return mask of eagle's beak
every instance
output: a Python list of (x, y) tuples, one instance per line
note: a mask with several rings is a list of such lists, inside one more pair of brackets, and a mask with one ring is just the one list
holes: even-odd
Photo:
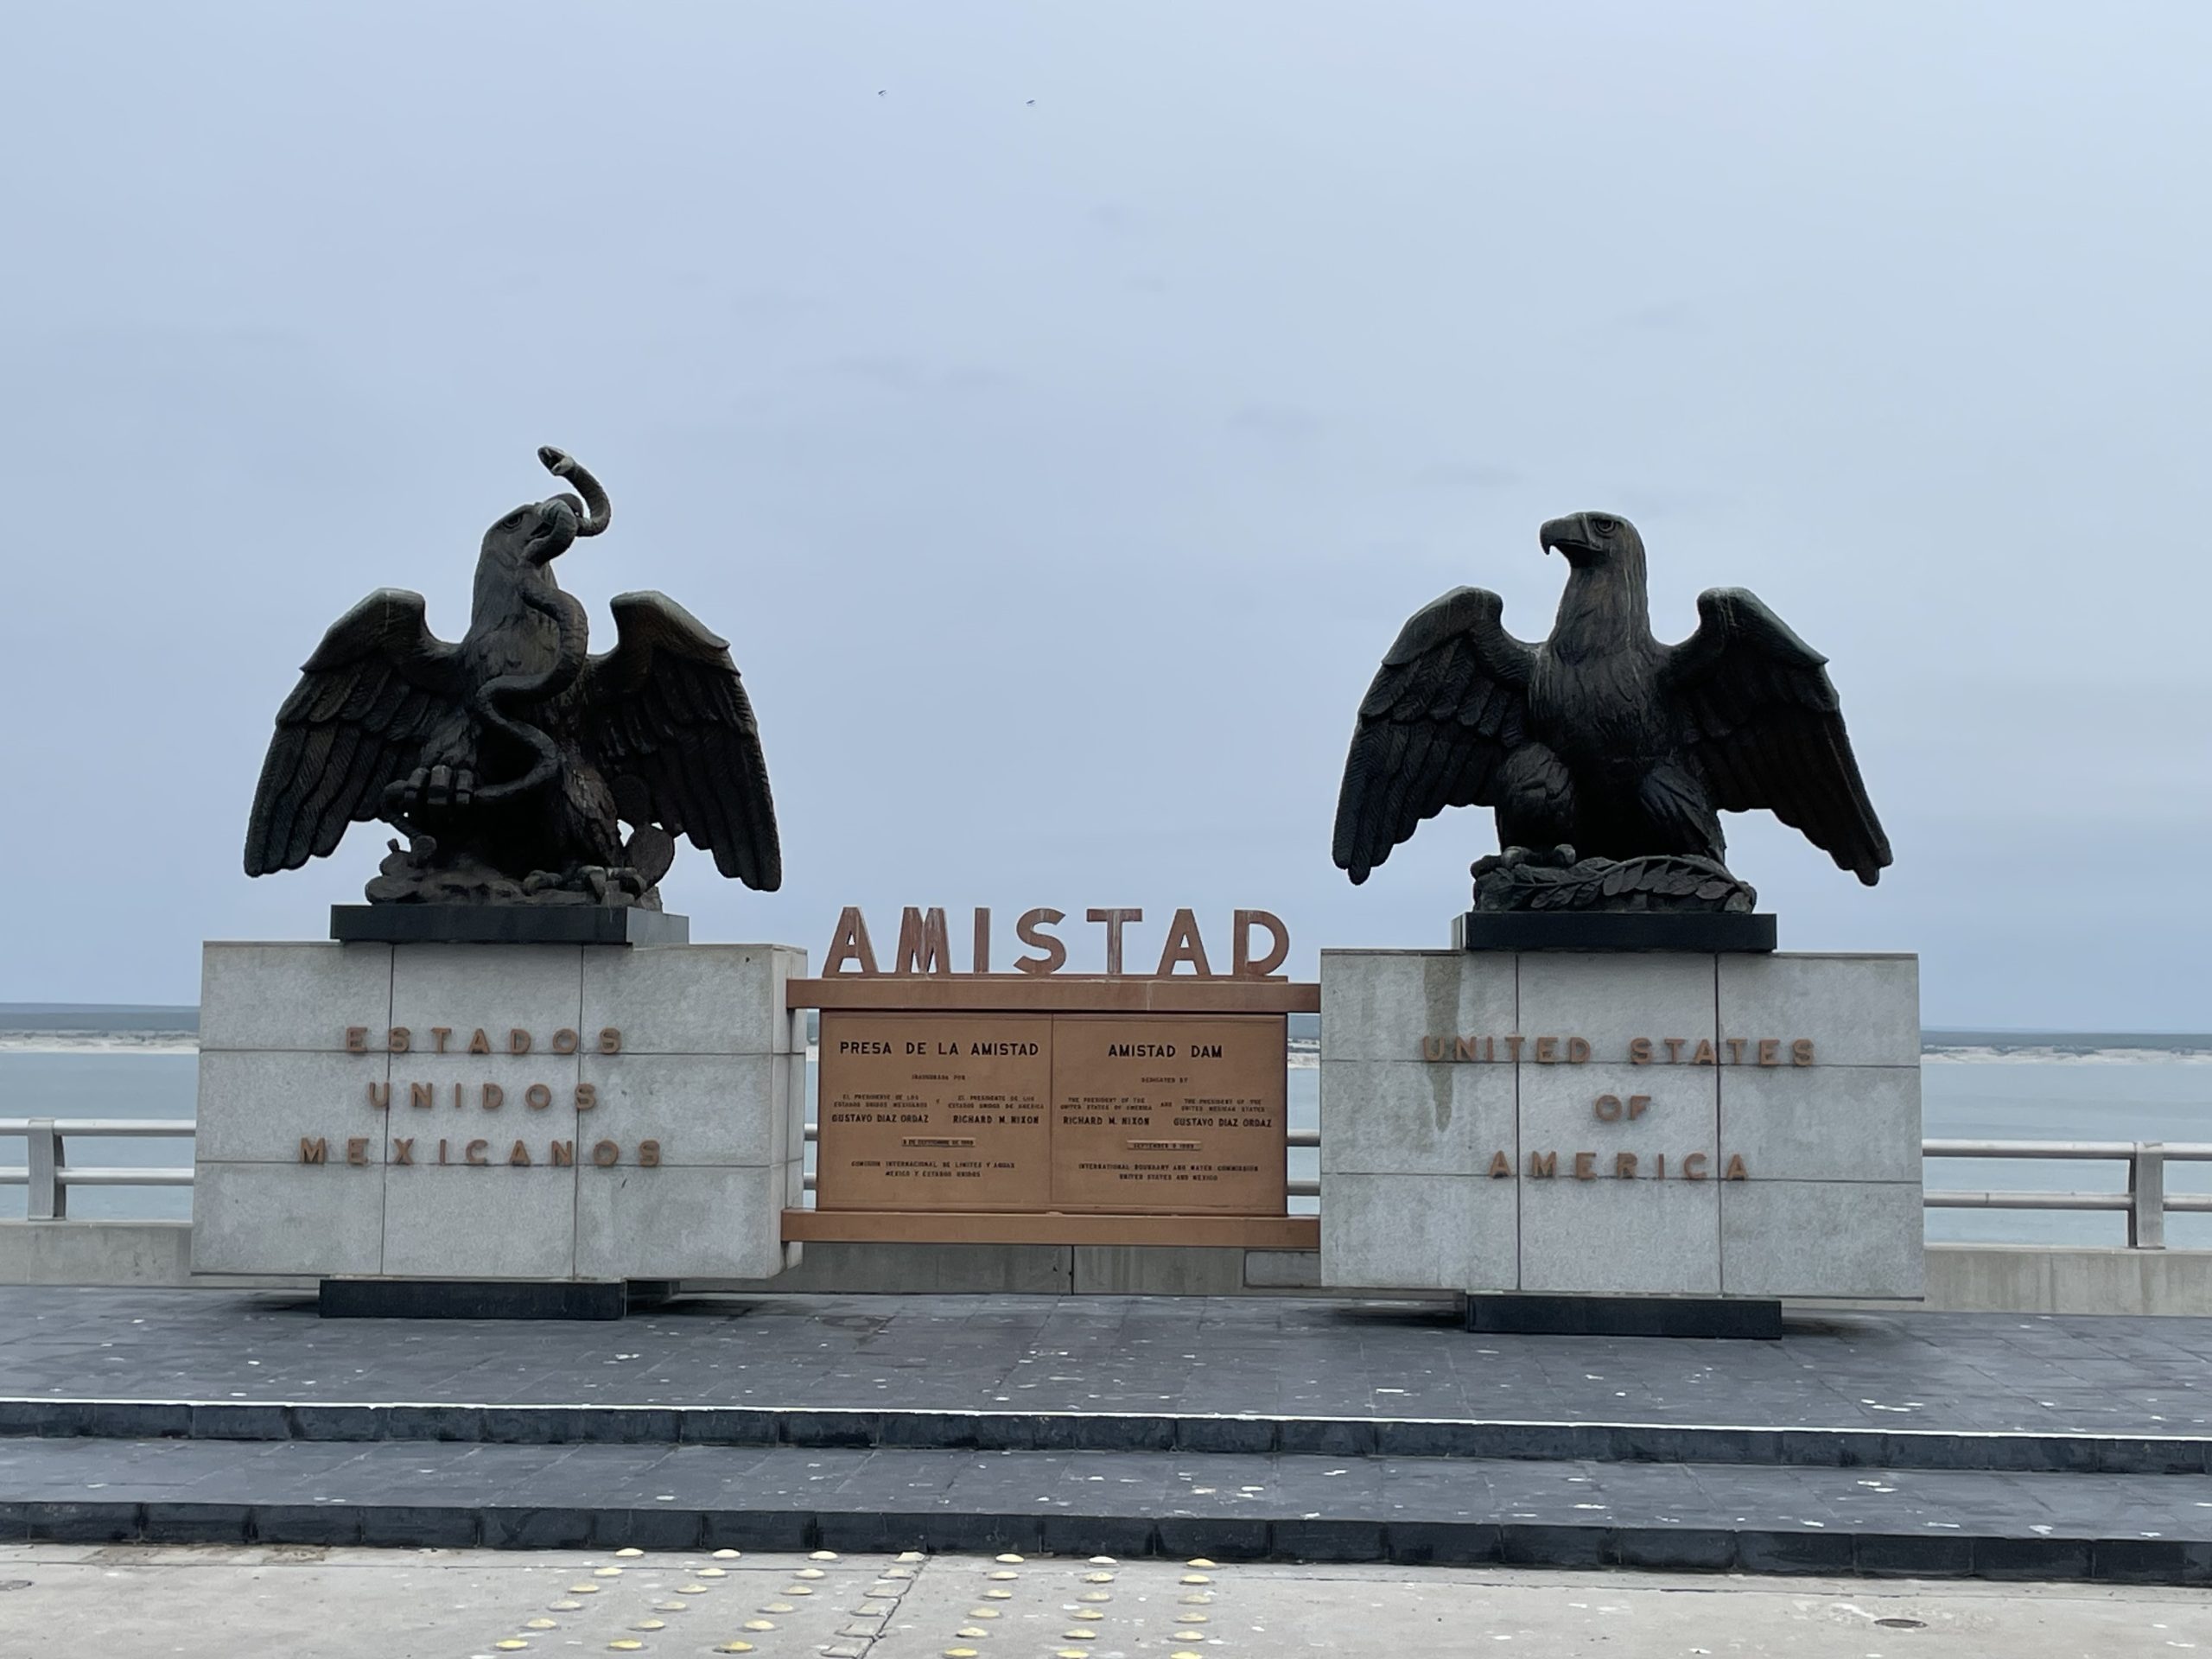
[(1584, 541), (1580, 514), (1544, 522), (1540, 531), (1540, 544), (1545, 553), (1563, 550), (1571, 545), (1582, 545)]
[(568, 496), (556, 496), (540, 505), (540, 527), (531, 541), (525, 556), (531, 563), (543, 567), (570, 548), (579, 534), (579, 515)]

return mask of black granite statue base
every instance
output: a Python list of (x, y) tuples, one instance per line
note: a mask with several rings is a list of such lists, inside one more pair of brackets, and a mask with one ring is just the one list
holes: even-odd
[(327, 1319), (465, 1319), (609, 1321), (624, 1319), (629, 1302), (628, 1287), (621, 1281), (493, 1281), (353, 1279), (322, 1279), (319, 1288), (318, 1313)]
[(1777, 918), (1770, 912), (1734, 912), (1471, 911), (1452, 920), (1454, 948), (1473, 950), (1624, 952), (1762, 953), (1777, 950)]
[(639, 907), (554, 905), (435, 905), (388, 904), (333, 906), (330, 938), (340, 942), (653, 945), (689, 944), (688, 917)]
[(1496, 1334), (1697, 1338), (1777, 1340), (1783, 1336), (1780, 1301), (1748, 1300), (1696, 1300), (1664, 1297), (1556, 1296), (1536, 1294), (1469, 1295), (1465, 1324), (1470, 1332)]

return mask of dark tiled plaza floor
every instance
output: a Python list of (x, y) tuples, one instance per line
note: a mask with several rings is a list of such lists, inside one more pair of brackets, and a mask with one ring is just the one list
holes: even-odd
[(696, 1299), (613, 1324), (321, 1320), (310, 1302), (264, 1294), (0, 1287), (0, 1399), (797, 1408), (830, 1410), (1282, 1416), (2167, 1437), (2212, 1435), (2212, 1320), (1920, 1313), (1834, 1315), (1796, 1324), (1781, 1342), (1470, 1335), (1435, 1306), (1279, 1299), (804, 1296)]
[(697, 1299), (617, 1324), (321, 1320), (310, 1301), (262, 1294), (2, 1289), (0, 1305), (0, 1538), (432, 1546), (988, 1549), (2212, 1582), (2212, 1439), (2206, 1405), (2212, 1321), (1852, 1313), (1800, 1324), (1780, 1343), (1471, 1335), (1433, 1304), (1258, 1299), (789, 1296)]

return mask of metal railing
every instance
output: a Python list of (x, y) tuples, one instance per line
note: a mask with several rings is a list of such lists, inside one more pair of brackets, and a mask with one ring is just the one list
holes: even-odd
[(0, 1185), (23, 1185), (28, 1188), (27, 1218), (35, 1221), (67, 1218), (67, 1191), (74, 1186), (189, 1186), (193, 1180), (192, 1166), (81, 1166), (67, 1162), (64, 1143), (68, 1137), (193, 1137), (196, 1123), (190, 1119), (152, 1119), (33, 1118), (0, 1120), (0, 1137), (22, 1137), (27, 1142), (27, 1164), (16, 1166), (0, 1166)]
[(2212, 1162), (2212, 1144), (2109, 1141), (2021, 1141), (1924, 1140), (1923, 1159), (2021, 1159), (2124, 1162), (2127, 1167), (2124, 1191), (2089, 1192), (1924, 1191), (1923, 1208), (2022, 1210), (2118, 1211), (2126, 1212), (2129, 1247), (2145, 1249), (2164, 1249), (2165, 1217), (2171, 1212), (2212, 1212), (2212, 1193), (2167, 1193), (2164, 1168), (2169, 1162)]
[[(2125, 1187), (2102, 1192), (1924, 1190), (1924, 1208), (2125, 1213), (2130, 1248), (2155, 1250), (2165, 1247), (2165, 1217), (2171, 1213), (2212, 1213), (2212, 1193), (2171, 1193), (2166, 1190), (2165, 1166), (2177, 1162), (2212, 1163), (2212, 1143), (1985, 1141), (1945, 1139), (1923, 1141), (1924, 1159), (2029, 1160), (2124, 1163)], [(66, 1219), (67, 1191), (77, 1186), (190, 1186), (192, 1166), (81, 1166), (67, 1162), (64, 1146), (70, 1137), (193, 1137), (196, 1128), (191, 1119), (0, 1118), (0, 1138), (22, 1137), (29, 1146), (26, 1166), (0, 1166), (0, 1185), (28, 1186), (28, 1220)], [(1321, 1141), (1317, 1129), (1290, 1130), (1287, 1142), (1293, 1150), (1317, 1150)], [(1289, 1196), (1318, 1199), (1321, 1185), (1314, 1179), (1289, 1180)], [(810, 1124), (804, 1135), (810, 1144), (818, 1135)], [(810, 1174), (804, 1184), (812, 1191), (816, 1179)]]

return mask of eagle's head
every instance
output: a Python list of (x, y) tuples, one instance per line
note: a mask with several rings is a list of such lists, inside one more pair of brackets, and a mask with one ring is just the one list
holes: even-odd
[(514, 568), (529, 567), (542, 568), (569, 548), (580, 532), (579, 518), (567, 496), (556, 496), (545, 500), (518, 507), (493, 524), (486, 532), (480, 550), (483, 562)]
[(604, 491), (594, 478), (563, 450), (542, 446), (538, 453), (541, 463), (556, 476), (575, 483), (582, 495), (563, 493), (514, 509), (490, 527), (482, 542), (480, 566), (541, 569), (582, 537), (595, 536), (606, 530), (612, 512)]
[(1644, 549), (1635, 526), (1619, 515), (1585, 511), (1546, 522), (1540, 531), (1540, 544), (1548, 552), (1557, 549), (1576, 569), (1599, 569), (1630, 563), (1641, 567)]

